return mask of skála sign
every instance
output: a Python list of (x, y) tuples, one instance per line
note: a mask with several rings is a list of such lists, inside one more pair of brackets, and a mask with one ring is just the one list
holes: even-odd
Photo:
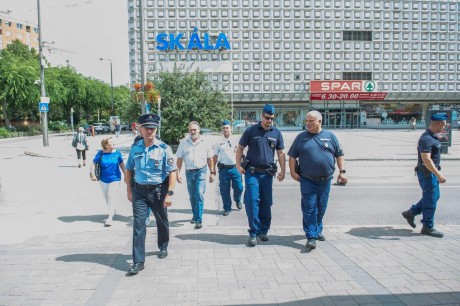
[(198, 28), (195, 27), (188, 40), (185, 44), (180, 41), (185, 38), (184, 33), (177, 33), (179, 34), (171, 33), (159, 33), (156, 37), (157, 44), (156, 49), (160, 51), (185, 50), (230, 50), (231, 48), (227, 36), (222, 32), (217, 35), (217, 37), (208, 33), (204, 33), (201, 39), (198, 32)]

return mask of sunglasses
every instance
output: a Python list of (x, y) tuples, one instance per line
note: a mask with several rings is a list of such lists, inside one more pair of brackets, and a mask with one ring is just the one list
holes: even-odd
[(271, 117), (263, 115), (265, 116), (263, 116), (266, 120), (271, 121), (272, 121), (276, 118), (275, 117)]

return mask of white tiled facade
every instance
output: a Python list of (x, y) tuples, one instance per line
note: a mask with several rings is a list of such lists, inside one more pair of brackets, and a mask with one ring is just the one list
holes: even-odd
[[(380, 90), (389, 93), (385, 101), (368, 101), (368, 104), (415, 103), (426, 111), (430, 104), (451, 104), (457, 107), (460, 102), (460, 0), (435, 1), (415, 0), (231, 0), (142, 0), (144, 9), (145, 67), (147, 78), (154, 78), (159, 71), (171, 68), (174, 62), (184, 69), (200, 69), (208, 72), (217, 87), (225, 92), (235, 105), (235, 119), (243, 119), (240, 111), (253, 107), (257, 112), (264, 103), (273, 103), (279, 108), (298, 112), (295, 127), (301, 122), (305, 109), (321, 107), (321, 103), (309, 101), (309, 80), (344, 80), (344, 73), (356, 72), (371, 73), (372, 79), (380, 83)], [(226, 33), (232, 47), (232, 51), (183, 51), (157, 52), (155, 40), (157, 33), (175, 33), (182, 32), (189, 35), (196, 26), (201, 33)], [(140, 79), (139, 34), (138, 1), (128, 0), (130, 37), (130, 63), (132, 84)], [(366, 101), (325, 101), (322, 107), (353, 108), (356, 113), (362, 110)], [(371, 41), (353, 40), (344, 40), (344, 31), (371, 32)]]

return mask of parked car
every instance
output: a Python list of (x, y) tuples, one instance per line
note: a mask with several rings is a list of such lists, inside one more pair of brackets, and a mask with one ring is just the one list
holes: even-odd
[(108, 124), (104, 123), (93, 123), (94, 130), (96, 134), (100, 134), (109, 133), (110, 131), (110, 126)]
[(121, 130), (124, 131), (128, 130), (128, 125), (124, 123), (122, 123), (121, 126)]

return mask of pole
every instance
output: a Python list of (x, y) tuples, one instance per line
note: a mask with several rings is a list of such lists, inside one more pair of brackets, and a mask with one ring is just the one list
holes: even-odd
[[(41, 28), (40, 3), (40, 0), (37, 0), (38, 23), (38, 27), (39, 49), (40, 73), (41, 94), (41, 98), (46, 96), (45, 87), (44, 64), (42, 39)], [(44, 148), (49, 146), (48, 133), (48, 125), (47, 112), (41, 112), (43, 128), (43, 144)]]
[(111, 96), (112, 100), (111, 109), (111, 114), (114, 115), (114, 95), (113, 78), (112, 62), (110, 59), (110, 69), (111, 85)]
[(158, 102), (158, 115), (160, 118), (160, 120), (158, 126), (158, 136), (161, 140), (161, 97), (159, 96), (157, 100)]
[(74, 110), (72, 106), (71, 110), (71, 114), (70, 118), (72, 131), (72, 134), (74, 134), (74, 123), (73, 116)]
[[(230, 90), (231, 106), (231, 121), (233, 125), (234, 119), (234, 114), (233, 97), (233, 73), (231, 70), (230, 75)], [(232, 68), (233, 70), (233, 67)]]
[(140, 23), (139, 21), (140, 41), (140, 62), (141, 84), (142, 97), (141, 104), (141, 114), (146, 114), (146, 106), (144, 92), (145, 94), (144, 84), (145, 86), (145, 79), (144, 58), (144, 32), (143, 27), (144, 29), (143, 20), (143, 1), (139, 0), (139, 15)]

